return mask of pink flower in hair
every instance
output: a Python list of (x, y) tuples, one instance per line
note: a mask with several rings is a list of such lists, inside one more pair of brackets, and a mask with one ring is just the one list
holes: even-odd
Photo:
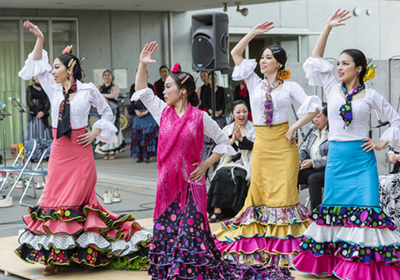
[(62, 54), (74, 54), (73, 47), (73, 45), (69, 45), (71, 46), (67, 46), (63, 51)]
[(181, 72), (181, 67), (179, 63), (176, 63), (171, 71), (171, 73), (177, 73)]

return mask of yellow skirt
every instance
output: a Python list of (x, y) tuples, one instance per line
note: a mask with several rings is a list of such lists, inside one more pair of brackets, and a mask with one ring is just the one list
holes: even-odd
[(241, 211), (231, 220), (222, 222), (222, 228), (214, 233), (214, 239), (218, 247), (222, 252), (225, 258), (247, 264), (254, 264), (261, 263), (271, 266), (278, 265), (282, 267), (293, 267), (292, 260), (299, 250), (297, 248), (300, 243), (304, 232), (310, 224), (308, 217), (309, 212), (303, 205), (299, 204), (299, 197), (297, 187), (297, 183), (299, 167), (299, 156), (296, 144), (290, 146), (285, 135), (289, 128), (288, 123), (286, 122), (269, 127), (265, 125), (255, 125), (256, 137), (253, 150), (251, 177), (251, 182), (245, 204)]
[(246, 201), (243, 209), (253, 206), (259, 206), (264, 205), (268, 207), (284, 207), (293, 206), (299, 203), (299, 197), (297, 188), (297, 184), (299, 168), (299, 153), (295, 144), (289, 145), (288, 141), (285, 135), (289, 127), (287, 122), (278, 124), (269, 127), (264, 125), (255, 125), (256, 137), (253, 150), (251, 177), (251, 183)]

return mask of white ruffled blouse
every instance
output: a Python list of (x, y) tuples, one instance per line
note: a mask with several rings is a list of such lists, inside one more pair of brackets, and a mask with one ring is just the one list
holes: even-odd
[[(273, 105), (273, 119), (272, 124), (282, 123), (288, 121), (288, 113), (294, 100), (302, 104), (296, 113), (300, 119), (304, 114), (315, 112), (318, 107), (320, 113), (323, 109), (321, 99), (317, 96), (308, 96), (304, 91), (297, 83), (290, 81), (285, 81), (281, 89), (271, 93)], [(265, 92), (262, 88), (262, 84), (263, 80), (254, 72), (257, 64), (255, 59), (244, 59), (240, 65), (235, 67), (231, 78), (236, 81), (245, 80), (249, 93), (251, 110), (252, 108), (253, 123), (257, 125), (261, 125), (265, 124), (265, 119), (263, 115), (264, 110)]]
[[(82, 83), (77, 80), (77, 92), (70, 104), (70, 117), (72, 129), (79, 129), (87, 126), (89, 112), (91, 107), (92, 106), (96, 107), (102, 118), (94, 123), (93, 128), (97, 128), (101, 130), (101, 134), (97, 137), (103, 142), (108, 143), (112, 143), (117, 141), (116, 135), (117, 129), (111, 121), (113, 115), (110, 107), (93, 83)], [(25, 80), (29, 80), (33, 77), (37, 77), (42, 87), (49, 98), (51, 105), (52, 126), (57, 129), (59, 108), (60, 104), (64, 98), (62, 90), (62, 84), (57, 84), (50, 72), (52, 69), (48, 61), (48, 53), (43, 49), (41, 60), (33, 60), (33, 53), (29, 54), (28, 58), (25, 62), (23, 69), (19, 72), (19, 76)]]
[(329, 141), (349, 141), (362, 140), (368, 138), (369, 123), (368, 123), (371, 109), (376, 109), (390, 122), (391, 126), (383, 134), (380, 139), (389, 143), (396, 150), (400, 150), (400, 116), (385, 99), (381, 94), (370, 88), (366, 88), (366, 93), (365, 98), (351, 101), (352, 107), (353, 121), (349, 126), (344, 128), (344, 122), (339, 114), (340, 106), (345, 103), (345, 99), (341, 95), (341, 83), (335, 79), (331, 72), (333, 65), (321, 58), (315, 58), (309, 57), (302, 67), (306, 73), (306, 77), (309, 81), (309, 85), (316, 86), (323, 86), (328, 103), (329, 133)]
[[(230, 144), (229, 138), (225, 134), (219, 127), (215, 121), (205, 112), (204, 113), (203, 120), (204, 134), (213, 139), (217, 145), (212, 152), (214, 153), (230, 155), (232, 156), (236, 154), (236, 152)], [(168, 105), (164, 101), (157, 97), (151, 89), (145, 88), (134, 93), (130, 101), (137, 101), (140, 99), (145, 106), (149, 111), (158, 124), (159, 126), (162, 112)]]

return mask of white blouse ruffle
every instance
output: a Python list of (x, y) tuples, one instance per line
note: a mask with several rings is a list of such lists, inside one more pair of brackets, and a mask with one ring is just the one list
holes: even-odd
[(257, 65), (257, 63), (255, 59), (244, 59), (240, 65), (239, 66), (235, 66), (232, 75), (232, 79), (236, 81), (241, 81), (241, 80), (249, 78), (250, 75), (253, 74), (255, 69)]
[(322, 113), (323, 108), (321, 100), (319, 97), (314, 95), (315, 96), (309, 96), (304, 100), (302, 104), (297, 111), (297, 115), (299, 119), (300, 118), (304, 115), (309, 114), (307, 113), (312, 113), (316, 112), (317, 108), (319, 110), (319, 114), (318, 115)]
[[(219, 127), (215, 121), (205, 112), (204, 113), (203, 120), (204, 134), (213, 139), (216, 144), (215, 148), (213, 149), (213, 153), (232, 155), (236, 154), (235, 150), (231, 147), (229, 139), (223, 132)], [(162, 112), (167, 105), (166, 103), (156, 96), (152, 90), (147, 88), (134, 92), (131, 101), (137, 101), (140, 99), (156, 121), (160, 126), (160, 121)]]
[[(91, 106), (96, 107), (98, 112), (102, 117), (93, 126), (93, 128), (101, 129), (101, 134), (98, 136), (101, 141), (107, 143), (112, 143), (117, 141), (116, 135), (117, 129), (111, 121), (113, 115), (112, 110), (93, 83), (82, 83), (77, 80), (77, 92), (70, 104), (70, 117), (72, 130), (86, 127), (89, 113)], [(38, 60), (33, 60), (33, 53), (29, 54), (24, 67), (19, 73), (20, 77), (26, 80), (37, 77), (42, 87), (49, 98), (51, 105), (52, 126), (56, 128), (58, 124), (58, 118), (59, 106), (64, 98), (62, 90), (62, 85), (56, 83), (53, 77), (49, 72), (52, 68), (48, 62), (48, 54), (44, 49), (42, 52), (42, 59)]]
[(306, 78), (308, 79), (310, 87), (311, 86), (324, 86), (328, 83), (333, 80), (335, 81), (335, 79), (333, 75), (331, 75), (332, 69), (333, 69), (333, 65), (322, 58), (315, 58), (311, 57), (307, 59), (303, 65), (303, 68), (306, 74)]
[(34, 60), (33, 57), (33, 52), (29, 54), (24, 66), (20, 72), (18, 73), (19, 77), (20, 77), (25, 80), (29, 80), (38, 75), (39, 74), (46, 72), (50, 72), (52, 69), (48, 62), (49, 61), (48, 54), (44, 49), (42, 52), (42, 59), (40, 60)]
[[(271, 93), (273, 106), (273, 119), (272, 123), (275, 124), (285, 122), (288, 120), (288, 114), (292, 104), (295, 101), (299, 102), (301, 106), (298, 111), (299, 117), (303, 116), (304, 114), (316, 112), (317, 108), (321, 113), (322, 109), (322, 103), (318, 96), (308, 96), (301, 87), (297, 83), (290, 81), (285, 81), (281, 89)], [(246, 82), (250, 98), (250, 104), (252, 111), (254, 125), (265, 125), (265, 119), (263, 115), (264, 110), (265, 92), (262, 88), (263, 79), (260, 78), (254, 71), (257, 65), (256, 59), (249, 59), (251, 60), (244, 59), (240, 65), (235, 67), (232, 76), (233, 80), (239, 81), (244, 79)]]

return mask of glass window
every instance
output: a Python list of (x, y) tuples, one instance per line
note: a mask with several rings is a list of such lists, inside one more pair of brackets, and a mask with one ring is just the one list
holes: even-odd
[(7, 130), (2, 136), (4, 135), (8, 138), (4, 141), (3, 137), (0, 137), (1, 147), (9, 148), (10, 144), (20, 143), (19, 142), (21, 138), (22, 127), (20, 114), (16, 108), (14, 108), (9, 98), (21, 98), (21, 87), (20, 78), (17, 76), (20, 69), (20, 41), (19, 30), (20, 32), (19, 20), (0, 20), (0, 97), (0, 101), (2, 104), (6, 104), (6, 108), (7, 112), (13, 115), (5, 118), (5, 120), (0, 121), (1, 125), (0, 130), (3, 133), (6, 126)]
[(66, 20), (53, 20), (52, 25), (53, 47), (53, 57), (55, 58), (62, 53), (66, 46), (73, 45), (75, 55), (79, 58), (78, 54), (77, 37), (77, 25), (76, 21)]
[[(6, 146), (4, 146), (5, 141), (0, 137), (1, 148), (5, 147), (8, 148), (11, 144), (15, 144), (24, 142), (22, 135), (22, 127), (26, 132), (27, 120), (27, 114), (22, 115), (12, 104), (9, 98), (18, 98), (23, 105), (26, 105), (26, 88), (33, 83), (32, 80), (28, 81), (21, 81), (18, 74), (23, 64), (22, 57), (24, 61), (35, 47), (36, 37), (30, 33), (28, 29), (23, 28), (22, 24), (25, 18), (14, 19), (0, 18), (0, 102), (6, 105), (7, 111), (13, 115), (6, 118), (6, 131), (3, 135), (7, 136)], [(75, 54), (78, 56), (77, 19), (59, 19), (41, 18), (37, 19), (31, 18), (32, 22), (40, 28), (44, 36), (44, 49), (49, 53), (50, 65), (53, 63), (52, 59), (62, 53), (62, 52), (67, 45), (74, 45)], [(4, 121), (0, 120), (0, 132), (4, 132)]]

